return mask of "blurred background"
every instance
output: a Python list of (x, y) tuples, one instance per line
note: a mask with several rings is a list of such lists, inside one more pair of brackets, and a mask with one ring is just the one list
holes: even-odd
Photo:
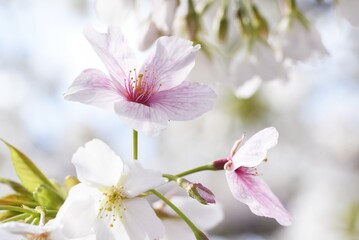
[[(66, 176), (75, 174), (71, 161), (72, 154), (82, 145), (93, 138), (103, 139), (123, 158), (132, 158), (132, 131), (111, 112), (78, 103), (64, 101), (63, 94), (80, 72), (87, 68), (97, 68), (107, 72), (81, 32), (90, 24), (100, 31), (106, 32), (108, 24), (120, 25), (133, 47), (138, 49), (139, 58), (145, 56), (156, 38), (161, 35), (178, 35), (202, 44), (202, 51), (197, 55), (196, 64), (188, 79), (209, 84), (216, 91), (218, 98), (214, 110), (192, 121), (174, 122), (158, 137), (139, 135), (139, 159), (146, 166), (170, 173), (175, 173), (228, 156), (233, 143), (245, 132), (247, 137), (268, 126), (275, 126), (280, 133), (278, 145), (269, 152), (268, 162), (258, 167), (261, 175), (296, 219), (291, 227), (281, 227), (274, 220), (253, 215), (247, 207), (234, 199), (229, 191), (223, 172), (197, 174), (188, 178), (194, 181), (199, 181), (212, 190), (223, 207), (224, 220), (209, 231), (212, 239), (249, 240), (276, 239), (304, 240), (325, 239), (359, 239), (359, 35), (359, 19), (354, 12), (359, 6), (356, 0), (327, 1), (301, 0), (293, 7), (293, 1), (205, 1), (155, 0), (151, 1), (109, 0), (61, 0), (46, 1), (0, 0), (0, 136), (28, 155), (46, 175), (61, 182)], [(0, 176), (16, 180), (7, 148), (0, 145)], [(306, 19), (293, 17), (293, 12), (298, 12)], [(8, 192), (7, 186), (0, 186), (0, 193)], [(265, 49), (256, 48), (261, 43)]]

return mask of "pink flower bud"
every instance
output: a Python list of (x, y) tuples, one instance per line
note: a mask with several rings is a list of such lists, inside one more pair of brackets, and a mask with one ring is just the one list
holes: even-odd
[(180, 187), (181, 187), (186, 190), (189, 196), (203, 204), (212, 204), (216, 203), (214, 194), (207, 188), (201, 184), (199, 183), (193, 183), (183, 178), (179, 178), (177, 181)]

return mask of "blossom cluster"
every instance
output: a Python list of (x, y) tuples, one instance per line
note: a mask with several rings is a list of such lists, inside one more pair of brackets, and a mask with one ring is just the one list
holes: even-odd
[[(135, 1), (96, 0), (96, 9), (99, 17), (108, 23), (122, 24), (130, 19), (135, 19), (137, 25), (143, 30), (138, 44), (147, 50), (158, 37), (166, 35), (180, 35), (202, 45), (206, 54), (210, 56), (216, 56), (215, 65), (219, 61), (224, 66), (222, 70), (227, 76), (219, 81), (232, 88), (238, 98), (249, 98), (257, 91), (262, 83), (274, 80), (286, 81), (293, 65), (311, 60), (318, 57), (324, 57), (329, 55), (321, 36), (320, 32), (313, 21), (304, 10), (318, 7), (322, 5), (324, 10), (335, 9), (336, 15), (347, 20), (354, 26), (359, 26), (359, 20), (355, 10), (358, 6), (358, 2), (354, 0), (322, 1), (308, 1), (307, 5), (303, 6), (305, 1), (293, 0), (270, 1), (270, 3), (263, 3), (259, 1), (229, 0), (216, 1), (174, 0), (151, 0), (151, 6), (144, 4), (136, 4)], [(273, 8), (272, 12), (278, 12), (271, 19), (266, 12), (267, 5)], [(131, 13), (136, 17), (130, 18)], [(333, 8), (328, 8), (329, 3)]]
[[(93, 48), (106, 67), (108, 74), (96, 69), (86, 69), (76, 78), (65, 94), (65, 99), (95, 106), (114, 111), (133, 131), (134, 152), (133, 159), (125, 160), (118, 155), (102, 140), (94, 139), (78, 149), (72, 157), (77, 176), (67, 177), (64, 186), (49, 178), (39, 170), (31, 160), (8, 142), (2, 141), (9, 147), (14, 167), (20, 182), (0, 178), (2, 183), (11, 187), (15, 193), (0, 198), (0, 228), (11, 233), (14, 239), (35, 239), (52, 240), (81, 239), (85, 240), (100, 239), (112, 240), (123, 239), (178, 239), (179, 235), (173, 236), (173, 226), (181, 226), (180, 220), (187, 225), (180, 234), (187, 236), (180, 239), (209, 239), (204, 232), (219, 223), (223, 217), (220, 204), (216, 202), (214, 193), (200, 183), (192, 182), (183, 177), (202, 171), (224, 171), (230, 189), (235, 199), (247, 205), (254, 214), (275, 219), (280, 224), (286, 226), (292, 224), (293, 218), (257, 172), (256, 167), (267, 158), (267, 151), (276, 145), (278, 140), (278, 131), (273, 127), (265, 128), (257, 133), (240, 146), (244, 136), (235, 143), (229, 156), (177, 174), (169, 174), (153, 169), (144, 168), (141, 163), (145, 159), (138, 159), (138, 133), (157, 135), (168, 126), (170, 120), (181, 121), (194, 119), (212, 109), (217, 95), (209, 86), (184, 80), (195, 64), (195, 53), (201, 48), (190, 41), (174, 37), (160, 37), (155, 43), (155, 48), (139, 69), (134, 53), (120, 29), (110, 25), (107, 33), (99, 33), (91, 28), (85, 29), (85, 35)], [(162, 186), (174, 181), (179, 188), (186, 192), (188, 197), (176, 196), (174, 192), (163, 193)], [(196, 224), (191, 220), (199, 217), (191, 213), (191, 208), (201, 212), (202, 216), (212, 216), (208, 219), (198, 219)]]

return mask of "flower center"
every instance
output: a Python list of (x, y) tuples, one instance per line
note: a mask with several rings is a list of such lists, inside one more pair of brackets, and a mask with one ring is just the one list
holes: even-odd
[(235, 172), (238, 174), (247, 175), (258, 176), (263, 174), (259, 173), (256, 167), (240, 167), (235, 170)]
[(119, 187), (113, 186), (112, 187), (108, 189), (109, 190), (103, 192), (103, 196), (100, 200), (100, 206), (98, 216), (100, 218), (110, 218), (111, 220), (109, 226), (112, 227), (117, 220), (122, 221), (123, 216), (122, 214), (126, 209), (123, 203), (125, 203), (122, 201), (126, 198), (124, 194), (122, 193), (123, 187)]
[(29, 240), (49, 240), (50, 238), (50, 234), (47, 232), (37, 235), (31, 235), (26, 238)]
[(125, 79), (125, 84), (126, 96), (128, 100), (134, 102), (149, 105), (149, 101), (152, 96), (158, 91), (161, 84), (157, 84), (157, 79), (154, 72), (149, 72), (146, 70), (144, 70), (144, 73), (137, 74), (137, 73), (136, 69), (134, 69), (129, 71), (129, 75), (127, 79)]

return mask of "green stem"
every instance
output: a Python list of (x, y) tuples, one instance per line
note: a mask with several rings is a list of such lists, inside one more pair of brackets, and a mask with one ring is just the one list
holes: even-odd
[(175, 175), (167, 174), (162, 174), (162, 177), (166, 178), (170, 181), (177, 181), (177, 179), (181, 178)]
[(206, 171), (214, 171), (216, 170), (212, 163), (204, 165), (188, 170), (185, 171), (175, 175), (175, 176), (180, 177), (181, 177), (192, 174), (197, 172)]
[(207, 236), (197, 228), (189, 218), (178, 208), (168, 199), (163, 195), (159, 192), (153, 189), (149, 191), (157, 196), (160, 199), (164, 202), (175, 211), (178, 215), (178, 216), (182, 218), (191, 229), (193, 232), (197, 240), (208, 240)]
[(39, 218), (34, 218), (32, 222), (30, 223), (33, 225), (38, 225), (40, 220)]
[(13, 206), (0, 205), (0, 210), (7, 210), (11, 211), (20, 212), (31, 214), (37, 213), (37, 212), (31, 209), (19, 207)]
[(0, 222), (3, 223), (15, 221), (23, 220), (29, 216), (29, 214), (27, 213), (24, 213), (17, 215), (6, 219)]
[(297, 5), (295, 0), (290, 0), (289, 2), (289, 6), (291, 11), (297, 11)]
[(35, 218), (36, 220), (37, 216), (31, 215), (25, 219), (24, 222), (27, 223), (32, 223), (34, 220)]
[(2, 203), (5, 205), (20, 206), (24, 205), (30, 207), (36, 207), (38, 204), (34, 202), (23, 200), (2, 200)]
[(133, 129), (133, 156), (134, 160), (138, 160), (138, 133), (137, 131)]

